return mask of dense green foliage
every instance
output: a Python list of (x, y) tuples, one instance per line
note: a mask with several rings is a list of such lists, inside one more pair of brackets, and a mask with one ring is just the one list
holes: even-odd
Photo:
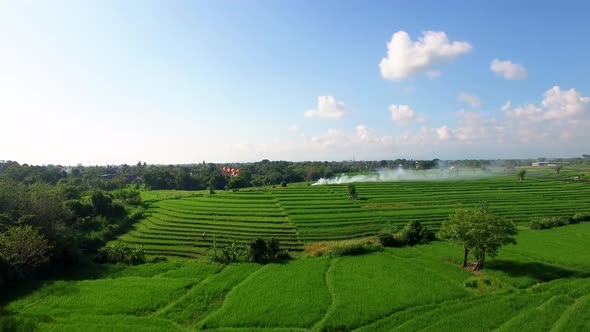
[(29, 331), (35, 328), (45, 331), (172, 331), (204, 329), (254, 331), (258, 328), (273, 331), (393, 331), (434, 331), (527, 330), (584, 331), (590, 326), (590, 317), (587, 313), (590, 308), (590, 248), (586, 245), (590, 239), (590, 223), (581, 223), (542, 232), (527, 230), (517, 235), (518, 245), (501, 248), (496, 258), (491, 258), (477, 277), (459, 267), (461, 260), (456, 254), (456, 248), (442, 241), (402, 248), (387, 248), (382, 252), (359, 256), (303, 258), (279, 264), (258, 265), (249, 263), (231, 264), (224, 267), (194, 262), (168, 262), (133, 266), (103, 265), (100, 273), (51, 282), (18, 298), (4, 296), (6, 317), (3, 321)]
[(570, 217), (563, 216), (561, 217), (545, 217), (534, 219), (530, 224), (530, 229), (540, 229), (538, 230), (546, 229), (573, 224), (584, 221), (590, 221), (590, 213), (577, 213)]
[(392, 247), (411, 246), (422, 243), (426, 243), (435, 239), (434, 233), (425, 227), (418, 221), (413, 220), (408, 223), (400, 230), (395, 225), (388, 225), (377, 234), (379, 241), (383, 246)]
[(512, 222), (490, 212), (485, 204), (480, 207), (475, 209), (465, 209), (459, 210), (452, 214), (449, 221), (443, 224), (439, 233), (442, 238), (463, 247), (464, 253), (463, 267), (467, 267), (467, 260), (469, 252), (473, 252), (477, 261), (474, 267), (475, 271), (483, 268), (486, 256), (495, 257), (502, 246), (509, 244), (517, 244), (514, 237), (517, 233), (516, 227)]
[[(590, 223), (573, 223), (546, 231), (523, 230), (515, 237), (519, 245), (499, 246), (511, 242), (510, 237), (489, 237), (501, 229), (513, 233), (506, 219), (527, 225), (533, 218), (571, 216), (567, 219), (582, 221), (587, 217), (590, 188), (586, 182), (571, 177), (580, 172), (565, 168), (557, 175), (551, 169), (527, 171), (527, 181), (515, 181), (513, 173), (460, 181), (443, 178), (426, 181), (355, 183), (361, 197), (351, 201), (347, 184), (316, 186), (288, 181), (288, 187), (270, 186), (230, 191), (219, 189), (212, 195), (205, 191), (138, 191), (132, 187), (106, 191), (114, 179), (100, 179), (101, 187), (95, 186), (84, 168), (62, 174), (47, 183), (26, 166), (27, 181), (15, 178), (15, 167), (11, 166), (11, 178), (0, 178), (0, 267), (3, 274), (25, 260), (40, 280), (15, 283), (0, 292), (0, 330), (49, 331), (182, 331), (202, 329), (216, 331), (479, 331), (483, 330), (582, 331), (590, 329)], [(479, 226), (471, 248), (479, 260), (483, 250), (486, 264), (477, 274), (460, 267), (462, 259), (457, 248), (442, 241), (425, 242), (449, 217), (449, 213), (460, 219), (462, 214)], [(254, 245), (262, 264), (246, 262), (219, 265), (200, 258), (214, 241), (221, 247)], [(326, 256), (269, 262), (283, 247), (291, 253), (302, 250), (305, 244), (350, 238)], [(48, 273), (58, 266), (93, 255), (107, 243), (98, 258), (133, 263), (134, 248), (142, 248), (149, 262), (154, 255), (168, 257), (167, 261), (137, 265), (101, 264), (66, 266), (58, 273)], [(389, 234), (398, 234), (408, 246), (384, 249), (373, 236), (389, 224)], [(176, 172), (179, 167), (137, 165), (126, 170)], [(488, 209), (463, 210), (482, 201), (490, 202)], [(130, 226), (134, 228), (119, 237), (122, 242), (108, 242)], [(143, 173), (131, 181), (144, 186)], [(261, 174), (250, 171), (253, 184)], [(201, 261), (177, 259), (173, 256), (197, 258)], [(297, 168), (299, 164), (285, 163), (286, 167)], [(142, 215), (144, 200), (148, 207)]]
[(94, 260), (99, 263), (115, 263), (136, 264), (140, 264), (146, 262), (145, 253), (142, 246), (131, 246), (125, 243), (117, 242), (99, 249), (97, 254)]
[[(52, 167), (32, 168), (10, 166), (6, 172), (0, 175), (0, 267), (0, 286), (17, 280), (34, 276), (41, 272), (48, 272), (55, 267), (61, 267), (76, 264), (80, 261), (93, 256), (99, 248), (128, 228), (133, 222), (141, 217), (144, 209), (138, 190), (132, 189), (120, 189), (109, 193), (88, 186), (78, 179), (70, 178), (61, 173), (56, 173)], [(13, 179), (5, 179), (6, 175), (17, 174), (21, 168), (25, 168), (27, 176), (20, 183)], [(56, 183), (32, 182), (49, 178)], [(50, 177), (46, 174), (57, 174), (62, 178)]]

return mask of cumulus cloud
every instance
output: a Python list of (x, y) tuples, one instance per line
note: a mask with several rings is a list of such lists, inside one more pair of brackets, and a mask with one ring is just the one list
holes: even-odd
[[(590, 98), (573, 89), (565, 89), (555, 86), (545, 91), (543, 98), (536, 103), (518, 105), (508, 102), (501, 106), (501, 111), (492, 113), (472, 110), (461, 110), (455, 113), (452, 123), (443, 123), (431, 126), (423, 125), (406, 130), (402, 133), (394, 134), (380, 131), (365, 124), (359, 124), (351, 130), (330, 129), (313, 137), (303, 136), (296, 136), (299, 141), (288, 141), (284, 143), (266, 143), (264, 156), (294, 159), (297, 155), (302, 161), (311, 157), (318, 160), (333, 159), (349, 159), (353, 154), (356, 158), (379, 159), (392, 157), (399, 158), (518, 158), (537, 157), (541, 155), (566, 156), (575, 156), (587, 152), (585, 142), (590, 141)], [(419, 115), (407, 105), (391, 105), (398, 120), (403, 121), (415, 122)]]
[(522, 65), (513, 63), (510, 61), (502, 61), (498, 59), (494, 59), (490, 65), (490, 70), (496, 74), (497, 76), (501, 76), (508, 80), (519, 80), (526, 79), (528, 75), (526, 68)]
[(471, 44), (465, 41), (458, 41), (450, 42), (445, 32), (429, 31), (425, 31), (418, 41), (412, 41), (408, 33), (404, 31), (399, 31), (394, 33), (391, 40), (387, 45), (387, 55), (381, 61), (379, 65), (382, 77), (386, 79), (395, 80), (399, 80), (404, 79), (410, 76), (426, 72), (431, 79), (440, 75), (440, 71), (430, 69), (437, 64), (450, 61), (461, 55), (468, 53), (472, 48)]
[(344, 116), (347, 110), (345, 105), (341, 101), (337, 101), (333, 96), (320, 96), (318, 98), (317, 109), (310, 109), (304, 112), (304, 116), (312, 118), (315, 117), (325, 119), (338, 119)]
[(481, 106), (481, 102), (479, 98), (475, 95), (470, 94), (465, 92), (461, 92), (458, 97), (459, 102), (470, 105), (472, 107), (479, 107)]
[(423, 122), (427, 119), (423, 116), (418, 114), (408, 105), (390, 105), (389, 110), (391, 114), (391, 118), (393, 122), (400, 126), (404, 127), (409, 125), (413, 122)]
[(574, 89), (562, 90), (559, 86), (555, 86), (544, 92), (544, 98), (539, 106), (532, 104), (511, 108), (510, 106), (501, 108), (507, 116), (513, 118), (518, 118), (531, 121), (552, 120), (567, 120), (571, 121), (584, 120), (590, 118), (590, 98), (583, 96)]
[(451, 137), (452, 134), (450, 129), (449, 129), (447, 125), (442, 126), (437, 128), (432, 128), (432, 129), (437, 135), (439, 140), (442, 141), (448, 141)]

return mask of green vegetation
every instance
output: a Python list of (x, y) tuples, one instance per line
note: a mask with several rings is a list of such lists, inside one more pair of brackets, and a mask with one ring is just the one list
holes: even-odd
[(487, 205), (484, 204), (476, 209), (465, 209), (459, 210), (453, 214), (448, 222), (444, 223), (440, 231), (441, 238), (448, 240), (453, 243), (463, 247), (463, 267), (467, 267), (467, 260), (470, 252), (474, 252), (477, 261), (474, 267), (476, 271), (482, 269), (487, 256), (495, 257), (502, 246), (509, 244), (517, 244), (514, 236), (517, 232), (515, 225), (510, 221), (489, 212)]
[[(213, 331), (240, 328), (244, 330), (343, 331), (439, 330), (548, 330), (553, 328), (557, 331), (586, 330), (590, 324), (587, 312), (590, 294), (590, 249), (586, 244), (590, 236), (590, 223), (580, 223), (543, 232), (524, 230), (517, 237), (518, 245), (501, 248), (497, 257), (489, 259), (484, 269), (476, 275), (460, 268), (461, 259), (456, 255), (456, 248), (442, 241), (402, 248), (387, 248), (381, 252), (358, 256), (301, 258), (283, 263), (263, 265), (244, 263), (221, 266), (195, 262), (174, 262), (152, 263), (126, 267), (122, 265), (101, 265), (103, 270), (96, 274), (49, 282), (35, 290), (17, 297), (4, 294), (5, 310), (13, 324), (47, 330), (71, 330), (82, 328), (88, 331), (130, 331), (157, 330), (172, 331), (201, 328)], [(576, 248), (576, 255), (571, 255), (572, 248)], [(121, 300), (120, 294), (125, 294), (125, 301)]]
[[(154, 170), (141, 166), (132, 168), (155, 173), (152, 181), (166, 187), (172, 185), (163, 169), (180, 176), (185, 182), (174, 182), (175, 190), (148, 190), (129, 188), (105, 191), (65, 176), (52, 184), (0, 179), (0, 264), (2, 275), (10, 278), (0, 294), (0, 330), (31, 331), (321, 331), (515, 331), (581, 331), (590, 329), (590, 234), (589, 212), (590, 186), (584, 181), (571, 178), (580, 171), (565, 167), (557, 174), (551, 169), (527, 168), (527, 181), (515, 181), (513, 170), (500, 170), (490, 176), (460, 180), (443, 176), (425, 181), (354, 183), (355, 200), (348, 184), (313, 186), (275, 175), (276, 181), (289, 183), (288, 187), (264, 185), (232, 192), (215, 187), (215, 192), (178, 190), (195, 183), (190, 178), (204, 176), (165, 167)], [(269, 173), (244, 173), (229, 186), (241, 186), (245, 180), (255, 181), (273, 174), (268, 162)], [(529, 229), (540, 217), (542, 226), (567, 219), (563, 226), (543, 231)], [(229, 258), (221, 264), (207, 259), (213, 248)], [(472, 253), (477, 261), (474, 271), (460, 267)], [(305, 168), (307, 181), (317, 177), (316, 168)], [(68, 253), (80, 262), (64, 265)], [(52, 179), (53, 170), (36, 176)], [(223, 179), (214, 175), (213, 186), (219, 186)], [(293, 259), (282, 259), (286, 248)], [(435, 234), (454, 243), (433, 239)], [(89, 263), (93, 257), (104, 264)], [(466, 256), (453, 243), (460, 244)]]
[(571, 217), (565, 217), (567, 216), (559, 217), (546, 217), (534, 219), (529, 225), (531, 229), (546, 229), (573, 224), (584, 221), (590, 221), (590, 213), (577, 213)]

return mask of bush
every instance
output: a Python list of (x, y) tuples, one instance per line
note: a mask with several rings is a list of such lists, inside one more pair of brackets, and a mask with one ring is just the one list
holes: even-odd
[(543, 217), (534, 220), (530, 223), (529, 227), (532, 229), (540, 230), (563, 226), (570, 224), (574, 224), (578, 222), (577, 218), (571, 217), (573, 218), (565, 217)]
[(250, 261), (264, 264), (270, 262), (289, 258), (288, 252), (280, 249), (280, 245), (279, 241), (273, 238), (266, 240), (259, 238), (249, 243), (248, 258)]
[(401, 247), (407, 245), (400, 237), (398, 228), (394, 226), (387, 226), (378, 233), (377, 237), (381, 245), (387, 247)]
[(417, 221), (411, 221), (399, 232), (395, 227), (389, 226), (380, 231), (377, 235), (381, 244), (388, 247), (399, 247), (408, 245), (411, 246), (421, 243), (426, 243), (435, 239), (434, 233), (421, 225), (421, 223)]
[(339, 250), (338, 248), (356, 245), (364, 245), (379, 244), (379, 241), (377, 237), (369, 237), (367, 238), (360, 238), (344, 240), (330, 241), (324, 241), (309, 243), (305, 244), (305, 251), (308, 256), (313, 257), (317, 257), (327, 255), (332, 255), (333, 252)]
[(574, 214), (572, 218), (571, 217), (571, 222), (574, 223), (585, 221), (590, 221), (590, 213), (586, 212), (587, 213), (578, 213)]
[(109, 246), (104, 247), (98, 250), (95, 260), (98, 263), (113, 263), (138, 264), (145, 263), (145, 253), (142, 245), (135, 246), (131, 246), (125, 243), (121, 242), (117, 242)]
[(156, 263), (167, 262), (168, 260), (168, 258), (164, 256), (157, 256), (150, 259), (149, 263)]
[(347, 190), (349, 197), (349, 199), (356, 199), (358, 198), (358, 194), (357, 194), (355, 185), (351, 183), (350, 182), (347, 186)]
[(14, 226), (8, 227), (4, 233), (0, 233), (0, 266), (5, 265), (7, 269), (13, 271), (16, 275), (21, 276), (33, 275), (45, 265), (49, 262), (53, 247), (44, 235), (30, 225), (24, 226)]
[(287, 187), (287, 182), (286, 181), (282, 181), (280, 184), (281, 187)]
[(357, 244), (352, 244), (338, 247), (334, 248), (329, 254), (335, 257), (346, 256), (359, 255), (383, 250), (383, 245), (379, 244), (364, 243), (355, 243)]

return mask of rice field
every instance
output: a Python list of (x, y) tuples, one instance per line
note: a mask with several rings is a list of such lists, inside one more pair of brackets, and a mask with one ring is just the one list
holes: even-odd
[(170, 261), (136, 266), (104, 265), (101, 271), (38, 284), (24, 293), (1, 294), (0, 326), (17, 326), (24, 331), (258, 331), (357, 331), (588, 331), (590, 325), (590, 222), (539, 231), (522, 227), (516, 244), (502, 248), (498, 257), (488, 260), (483, 271), (474, 273), (461, 269), (462, 249), (440, 241), (412, 247), (388, 248), (384, 251), (358, 256), (312, 258), (298, 253), (295, 259), (278, 264), (261, 265), (252, 263), (218, 265), (201, 258), (213, 244), (245, 243), (257, 237), (276, 237), (290, 252), (299, 252), (308, 244), (322, 241), (351, 239), (374, 234), (387, 223), (400, 224), (415, 219), (435, 229), (457, 208), (468, 207), (487, 201), (493, 211), (524, 225), (536, 216), (567, 216), (590, 211), (590, 186), (586, 182), (572, 181), (550, 174), (532, 172), (523, 183), (506, 176), (454, 181), (445, 180), (425, 181), (356, 183), (359, 199), (349, 200), (345, 184), (317, 186), (297, 184), (282, 188), (261, 188), (230, 192), (147, 192), (142, 195), (149, 205), (145, 217), (119, 239), (131, 243), (144, 244), (149, 254), (169, 257)]
[[(461, 249), (442, 242), (403, 248), (391, 248), (381, 252), (360, 256), (301, 258), (284, 263), (264, 265), (245, 263), (224, 266), (185, 260), (128, 267), (113, 265), (99, 275), (47, 282), (36, 290), (6, 303), (4, 310), (29, 330), (52, 331), (311, 331), (555, 331), (585, 331), (590, 329), (590, 237), (590, 222), (543, 231), (525, 230), (517, 238), (518, 244), (503, 248), (497, 258), (491, 260), (482, 272), (474, 274), (459, 268)], [(474, 279), (489, 280), (490, 287), (473, 287), (467, 282)]]
[(474, 206), (484, 201), (488, 202), (492, 211), (519, 223), (526, 223), (537, 217), (560, 216), (571, 216), (576, 212), (590, 212), (590, 186), (585, 182), (571, 181), (565, 176), (557, 176), (544, 170), (529, 170), (529, 174), (525, 181), (519, 182), (513, 176), (497, 175), (481, 178), (458, 180), (443, 179), (424, 181), (372, 182), (354, 184), (360, 199), (352, 200), (347, 197), (346, 184), (312, 186), (297, 184), (284, 188), (264, 188), (235, 192), (219, 192), (213, 195), (202, 192), (162, 191), (144, 192), (143, 197), (149, 205), (145, 218), (135, 225), (135, 229), (119, 238), (129, 243), (144, 244), (147, 251), (153, 255), (194, 257), (201, 255), (215, 243), (219, 246), (235, 243), (245, 243), (257, 237), (278, 239), (283, 247), (293, 252), (301, 251), (306, 243), (330, 240), (341, 240), (374, 235), (387, 224), (404, 224), (411, 220), (417, 220), (435, 230), (457, 209)]
[(190, 257), (203, 254), (215, 244), (220, 247), (232, 243), (245, 243), (257, 237), (274, 238), (279, 240), (283, 248), (297, 251), (303, 249), (303, 244), (298, 236), (296, 228), (276, 199), (267, 193), (261, 192), (202, 194), (195, 196), (178, 195), (175, 199), (170, 199), (164, 195), (152, 195), (151, 198), (166, 197), (162, 199), (150, 202), (144, 219), (135, 225), (135, 229), (121, 237), (120, 240), (131, 243), (143, 244), (148, 254), (168, 256), (181, 256)]

